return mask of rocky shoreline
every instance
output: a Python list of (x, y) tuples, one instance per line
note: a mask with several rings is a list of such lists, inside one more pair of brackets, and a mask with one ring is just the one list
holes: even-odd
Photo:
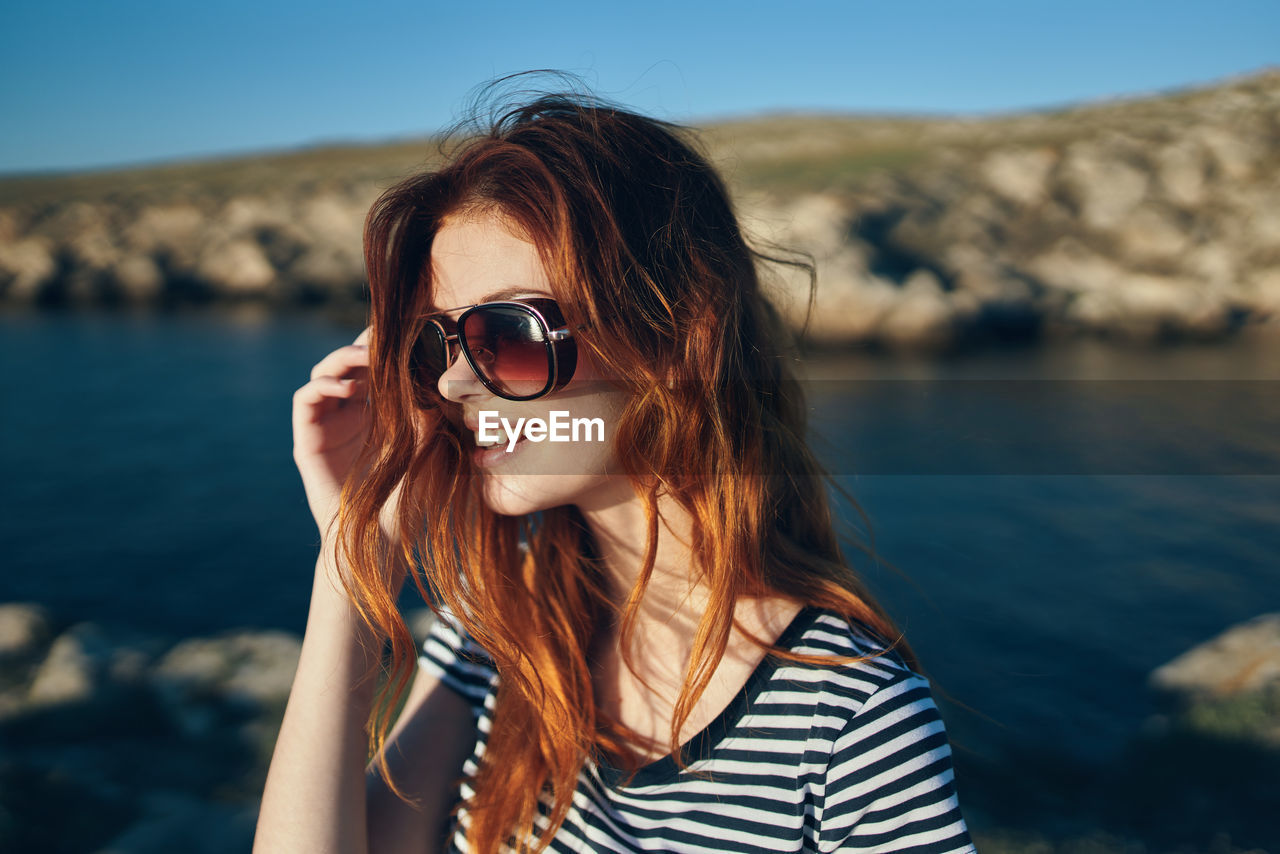
[[(238, 630), (201, 638), (159, 637), (104, 623), (60, 623), (38, 604), (0, 604), (0, 851), (132, 853), (249, 851), (262, 787), (300, 651), (301, 639), (287, 632)], [(1082, 851), (1111, 852), (1205, 850), (1232, 852), (1276, 850), (1277, 836), (1269, 810), (1280, 788), (1280, 614), (1268, 614), (1234, 627), (1152, 672), (1150, 686), (1164, 698), (1164, 709), (1146, 722), (1127, 751), (1105, 767), (1056, 767), (1040, 756), (1026, 770), (1049, 783), (1037, 787), (1016, 769), (957, 765), (967, 814), (982, 852)], [(419, 643), (431, 624), (429, 609), (405, 615)]]
[[(1027, 342), (1088, 333), (1142, 342), (1222, 338), (1251, 323), (1280, 327), (1280, 71), (1271, 70), (1209, 88), (1050, 112), (980, 119), (905, 120), (777, 117), (706, 128), (708, 152), (729, 175), (741, 211), (756, 239), (809, 253), (819, 264), (819, 290), (809, 329), (814, 343), (936, 350), (992, 341)], [(377, 194), (401, 175), (430, 161), (432, 146), (298, 155), (80, 177), (0, 180), (0, 304), (36, 306), (126, 304), (157, 306), (215, 301), (256, 301), (279, 307), (319, 303), (359, 304), (367, 297), (360, 246), (363, 217)], [(780, 272), (774, 292), (796, 326), (807, 309), (807, 279)]]
[[(265, 775), (300, 653), (301, 638), (284, 631), (238, 630), (207, 637), (183, 639), (146, 634), (106, 622), (59, 622), (38, 604), (0, 604), (0, 850), (11, 852), (130, 854), (176, 852), (219, 854), (250, 849)], [(429, 626), (429, 609), (407, 616), (419, 639)]]

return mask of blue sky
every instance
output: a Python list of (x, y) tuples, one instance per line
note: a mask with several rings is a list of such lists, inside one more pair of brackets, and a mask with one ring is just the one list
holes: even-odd
[(598, 93), (668, 119), (692, 122), (785, 109), (859, 112), (986, 113), (1047, 106), (1207, 83), (1280, 63), (1280, 0), (1009, 2), (985, 0), (845, 0), (841, 2), (561, 2), (337, 2), (284, 0), (184, 2), (5, 0), (0, 18), (0, 172), (81, 168), (240, 153), (338, 141), (422, 136), (454, 121), (474, 88), (494, 76), (534, 68), (558, 68), (576, 73)]

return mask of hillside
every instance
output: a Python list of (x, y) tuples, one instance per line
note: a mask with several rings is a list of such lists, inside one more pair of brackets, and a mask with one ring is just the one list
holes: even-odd
[[(1280, 70), (1273, 69), (1205, 88), (1043, 111), (977, 118), (779, 115), (701, 127), (706, 150), (726, 173), (751, 233), (761, 241), (812, 253), (819, 265), (819, 288), (809, 330), (816, 342), (939, 348), (993, 340), (1032, 340), (1085, 332), (1148, 341), (1220, 337), (1250, 323), (1280, 323)], [(133, 303), (158, 305), (215, 300), (260, 300), (277, 307), (319, 302), (360, 303), (364, 286), (360, 247), (362, 217), (381, 189), (434, 160), (436, 147), (427, 140), (389, 145), (316, 148), (264, 156), (96, 173), (0, 179), (0, 303), (38, 305)], [(778, 272), (777, 297), (799, 326), (807, 300), (807, 281)]]

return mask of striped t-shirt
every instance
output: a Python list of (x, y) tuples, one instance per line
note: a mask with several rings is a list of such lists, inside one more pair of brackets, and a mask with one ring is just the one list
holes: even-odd
[[(588, 760), (580, 774), (571, 810), (548, 850), (559, 852), (782, 852), (912, 852), (934, 854), (975, 851), (957, 802), (949, 744), (926, 678), (908, 669), (893, 651), (866, 663), (825, 666), (798, 664), (767, 655), (723, 712), (685, 746), (687, 769), (681, 772), (671, 755), (642, 767), (629, 781), (621, 770)], [(463, 771), (471, 777), (484, 753), (498, 678), (491, 660), (446, 614), (425, 640), (419, 665), (469, 702), (477, 721), (477, 744)], [(863, 655), (885, 648), (870, 630), (833, 613), (810, 607), (801, 611), (776, 642), (779, 647), (808, 655)], [(463, 809), (453, 830), (450, 852), (468, 851), (463, 834), (468, 818)], [(465, 780), (457, 793), (465, 799), (473, 792)], [(545, 803), (538, 827), (545, 827)]]

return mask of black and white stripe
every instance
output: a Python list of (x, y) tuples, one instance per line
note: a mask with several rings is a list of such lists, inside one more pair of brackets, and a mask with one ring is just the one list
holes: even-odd
[[(919, 854), (975, 852), (956, 798), (949, 743), (926, 679), (908, 669), (892, 651), (873, 660), (853, 665), (817, 666), (766, 658), (723, 712), (685, 746), (688, 767), (681, 772), (671, 756), (645, 766), (628, 782), (621, 770), (588, 762), (581, 773), (571, 811), (549, 849), (558, 852), (780, 852), (913, 852)], [(498, 679), (490, 659), (452, 620), (439, 620), (424, 644), (419, 664), (467, 699), (477, 719), (478, 743), (464, 770), (470, 776), (483, 756)], [(831, 612), (806, 607), (779, 638), (778, 645), (799, 653), (848, 656), (869, 654), (885, 648), (870, 631)], [(467, 851), (463, 834), (467, 819), (463, 810), (450, 851)], [(464, 782), (459, 794), (468, 798), (472, 789)]]

